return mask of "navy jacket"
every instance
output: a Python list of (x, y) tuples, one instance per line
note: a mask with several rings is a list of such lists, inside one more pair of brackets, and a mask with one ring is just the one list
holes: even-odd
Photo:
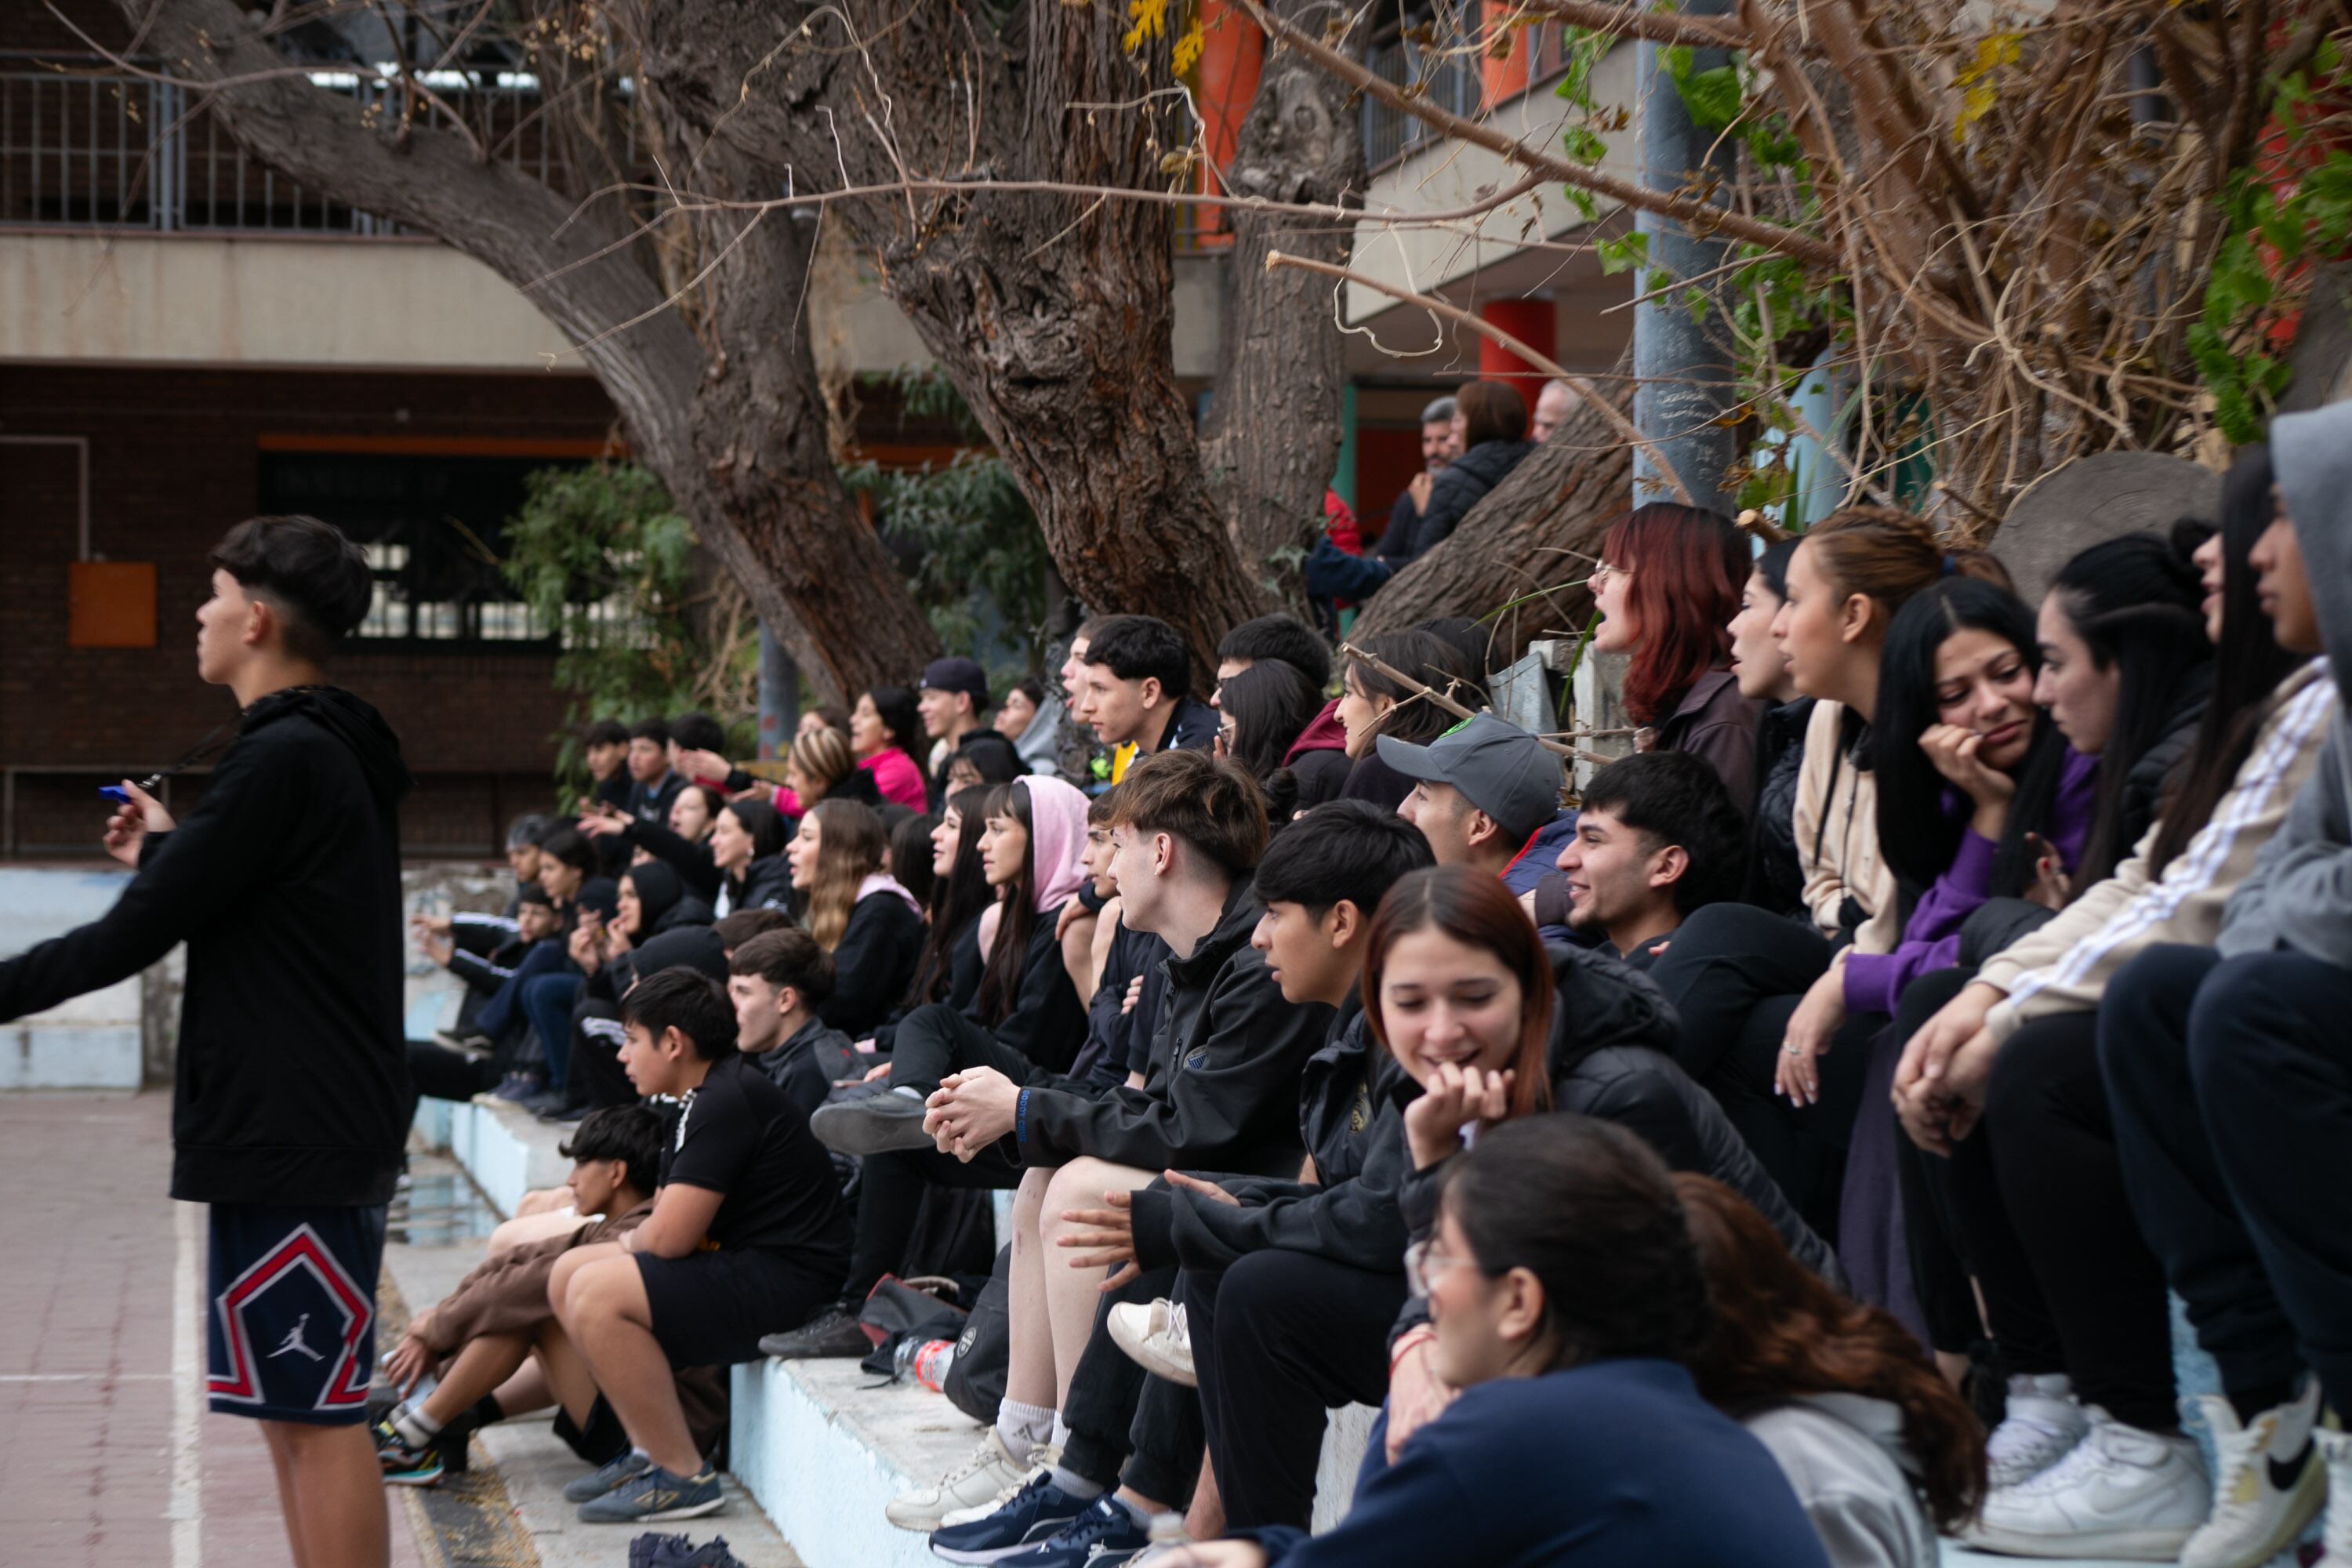
[(1409, 1439), (1397, 1464), (1368, 1477), (1343, 1522), (1319, 1538), (1286, 1526), (1239, 1532), (1265, 1547), (1270, 1568), (1427, 1568), (1433, 1564), (1476, 1564), (1478, 1568), (1828, 1568), (1824, 1549), (1778, 1463), (1757, 1438), (1699, 1398), (1686, 1371), (1670, 1362), (1608, 1360), (1530, 1379), (1502, 1379), (1473, 1386)]

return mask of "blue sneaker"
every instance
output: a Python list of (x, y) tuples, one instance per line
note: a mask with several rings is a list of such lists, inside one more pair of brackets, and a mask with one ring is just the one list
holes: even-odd
[(932, 1553), (948, 1562), (969, 1564), (989, 1564), (1040, 1546), (1087, 1510), (1090, 1502), (1071, 1497), (1054, 1487), (1049, 1471), (1036, 1472), (996, 1511), (978, 1521), (938, 1529), (929, 1538)]
[(1094, 1500), (1084, 1512), (1039, 1546), (1000, 1559), (999, 1568), (1118, 1568), (1150, 1544), (1147, 1527), (1108, 1491)]
[(588, 1475), (576, 1478), (563, 1488), (562, 1494), (566, 1500), (583, 1504), (604, 1495), (650, 1467), (650, 1460), (630, 1449)]

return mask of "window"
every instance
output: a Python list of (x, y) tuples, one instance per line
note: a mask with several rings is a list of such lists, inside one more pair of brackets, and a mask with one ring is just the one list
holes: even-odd
[(522, 507), (526, 474), (567, 462), (558, 458), (393, 454), (266, 451), (261, 454), (260, 510), (267, 514), (303, 513), (331, 522), (362, 546), (375, 577), (375, 600), (353, 637), (366, 642), (547, 651), (555, 629), (540, 623), (516, 597), (499, 572), (506, 521)]

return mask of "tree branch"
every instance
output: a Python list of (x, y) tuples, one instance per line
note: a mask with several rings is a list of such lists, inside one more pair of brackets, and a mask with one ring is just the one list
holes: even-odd
[(1591, 401), (1604, 419), (1628, 441), (1647, 455), (1684, 505), (1695, 504), (1692, 494), (1666, 458), (1590, 380), (1567, 369), (1505, 331), (1446, 301), (1406, 289), (1339, 266), (1275, 251), (1267, 254), (1265, 264), (1269, 269), (1280, 267), (1299, 268), (1363, 286), (1465, 325), (1552, 376), (1566, 382), (1583, 398)]
[(1675, 219), (1696, 235), (1720, 234), (1819, 266), (1834, 267), (1841, 258), (1835, 247), (1800, 231), (1724, 209), (1695, 197), (1659, 191), (1531, 149), (1501, 130), (1439, 108), (1372, 73), (1366, 68), (1269, 14), (1260, 0), (1240, 0), (1262, 29), (1381, 103), (1411, 115), (1448, 136), (1493, 152), (1509, 162), (1622, 205)]
[(1704, 17), (1636, 10), (1604, 0), (1524, 0), (1517, 9), (1519, 15), (1560, 22), (1619, 37), (1697, 47), (1740, 49), (1749, 47), (1745, 30)]

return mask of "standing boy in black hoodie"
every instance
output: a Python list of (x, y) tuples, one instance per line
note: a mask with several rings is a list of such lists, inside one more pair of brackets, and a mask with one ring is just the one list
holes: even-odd
[(138, 973), (184, 939), (189, 948), (174, 1096), (173, 1197), (210, 1204), (210, 1407), (259, 1420), (273, 1458), (297, 1568), (373, 1568), (388, 1561), (388, 1525), (366, 1418), (379, 1261), (411, 1103), (402, 1034), (401, 891), (396, 805), (410, 784), (395, 737), (370, 706), (323, 680), (335, 645), (367, 614), (373, 583), (362, 552), (329, 524), (303, 517), (261, 517), (238, 524), (212, 553), (212, 597), (198, 610), (198, 675), (232, 689), (243, 712), (200, 803), (181, 826), (137, 784), (106, 827), (105, 847), (138, 873), (106, 916), (0, 965), (0, 1019), (17, 1018)]

